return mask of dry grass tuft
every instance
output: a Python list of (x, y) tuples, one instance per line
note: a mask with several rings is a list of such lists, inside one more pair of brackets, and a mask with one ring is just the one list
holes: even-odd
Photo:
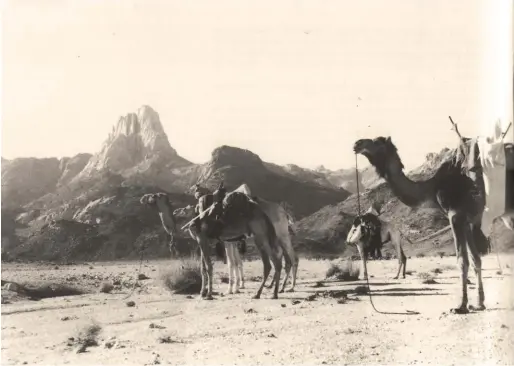
[(422, 284), (437, 284), (433, 275), (427, 272), (421, 272), (417, 274), (418, 278), (421, 280)]
[(348, 260), (339, 264), (331, 263), (329, 267), (326, 272), (326, 278), (333, 278), (342, 281), (354, 281), (358, 279), (360, 272), (360, 268), (358, 265), (354, 265), (352, 260)]
[(77, 335), (68, 339), (68, 346), (78, 346), (77, 353), (81, 353), (86, 351), (88, 347), (98, 346), (98, 342), (97, 339), (99, 334), (102, 329), (100, 325), (94, 321), (91, 321), (91, 323), (85, 325), (79, 329)]
[(102, 283), (99, 290), (102, 293), (111, 293), (114, 288), (114, 286), (110, 283), (104, 282), (106, 283)]
[(191, 259), (182, 259), (174, 267), (165, 272), (160, 275), (160, 279), (166, 289), (167, 289), (173, 293), (180, 294), (190, 294), (199, 293), (201, 289), (201, 285), (202, 281), (200, 263)]

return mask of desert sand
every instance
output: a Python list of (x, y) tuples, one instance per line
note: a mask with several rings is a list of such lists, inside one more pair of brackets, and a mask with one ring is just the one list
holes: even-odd
[[(362, 280), (344, 282), (324, 279), (330, 261), (301, 259), (296, 292), (281, 294), (278, 300), (271, 300), (271, 290), (265, 289), (260, 300), (251, 299), (258, 286), (255, 276), (262, 276), (261, 261), (244, 262), (246, 288), (239, 294), (221, 296), (228, 286), (220, 281), (228, 268), (221, 262), (214, 262), (216, 298), (212, 301), (200, 300), (196, 294), (192, 296), (172, 294), (162, 286), (159, 275), (178, 262), (170, 260), (145, 261), (141, 272), (150, 277), (131, 293), (132, 286), (138, 274), (139, 262), (94, 263), (59, 266), (47, 264), (2, 264), (2, 280), (23, 283), (51, 282), (64, 283), (86, 289), (91, 293), (33, 301), (3, 289), (2, 294), (6, 303), (1, 306), (2, 347), (1, 365), (28, 364), (127, 364), (148, 365), (152, 364), (239, 365), (302, 364), (420, 364), (457, 365), (514, 364), (514, 303), (512, 273), (513, 256), (502, 255), (503, 274), (498, 274), (496, 255), (490, 254), (482, 260), (487, 311), (465, 315), (449, 314), (449, 309), (456, 304), (459, 285), (455, 257), (412, 258), (407, 264), (408, 275), (406, 279), (393, 280), (397, 264), (395, 260), (370, 261), (369, 266), (370, 284), (375, 305), (379, 311), (403, 314), (381, 314), (373, 311), (368, 295), (354, 291), (366, 282)], [(77, 336), (78, 329), (95, 321), (101, 328), (97, 344), (79, 353), (69, 339)], [(128, 286), (108, 294), (98, 292), (99, 284), (117, 277)], [(474, 272), (470, 269), (469, 303), (476, 303)], [(424, 284), (418, 275), (423, 272), (432, 273), (436, 283)], [(347, 292), (347, 300), (340, 300), (341, 289)], [(127, 301), (134, 301), (135, 307), (126, 306)]]

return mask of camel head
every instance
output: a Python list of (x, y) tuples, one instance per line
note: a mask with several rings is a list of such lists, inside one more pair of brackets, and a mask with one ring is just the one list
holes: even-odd
[(148, 205), (152, 207), (156, 207), (159, 211), (161, 218), (162, 223), (167, 233), (171, 236), (170, 241), (170, 251), (175, 254), (177, 253), (175, 238), (177, 231), (176, 226), (176, 222), (172, 205), (170, 199), (166, 193), (155, 193), (151, 194), (146, 194), (141, 197), (140, 202), (141, 204)]
[(385, 177), (387, 170), (387, 166), (394, 158), (399, 164), (398, 168), (403, 169), (403, 166), (398, 155), (397, 150), (390, 137), (378, 137), (374, 139), (361, 139), (355, 142), (353, 149), (356, 154), (360, 154), (366, 157), (372, 165), (376, 168), (377, 172), (381, 177)]
[(347, 243), (352, 244), (356, 244), (360, 242), (366, 243), (376, 234), (378, 229), (376, 220), (378, 220), (377, 216), (370, 212), (364, 214), (355, 218), (351, 228), (348, 233), (347, 238)]

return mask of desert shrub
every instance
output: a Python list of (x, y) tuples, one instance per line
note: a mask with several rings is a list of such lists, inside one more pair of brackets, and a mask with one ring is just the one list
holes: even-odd
[(355, 266), (351, 260), (346, 261), (339, 264), (331, 263), (329, 267), (326, 272), (326, 278), (334, 278), (341, 281), (353, 281), (358, 279), (360, 273), (360, 269), (359, 265)]
[(200, 292), (202, 280), (201, 273), (200, 263), (191, 259), (182, 259), (176, 263), (173, 267), (160, 275), (160, 278), (165, 288), (174, 293), (179, 294), (191, 294)]
[(427, 272), (421, 272), (417, 274), (418, 278), (420, 279), (423, 284), (435, 284), (437, 283), (435, 280), (433, 275)]
[(85, 325), (78, 329), (77, 336), (68, 338), (68, 346), (78, 346), (77, 353), (85, 352), (88, 347), (98, 346), (97, 338), (99, 334), (102, 329), (101, 326), (94, 321), (89, 322), (91, 323)]
[(103, 293), (111, 293), (114, 288), (114, 286), (110, 283), (105, 282), (103, 283), (102, 283), (99, 289), (100, 292)]

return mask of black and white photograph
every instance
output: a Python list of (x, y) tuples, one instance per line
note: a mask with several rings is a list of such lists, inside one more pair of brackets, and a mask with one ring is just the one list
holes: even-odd
[(514, 365), (514, 53), (513, 0), (219, 0), (5, 0), (0, 3), (1, 239), (1, 365)]

